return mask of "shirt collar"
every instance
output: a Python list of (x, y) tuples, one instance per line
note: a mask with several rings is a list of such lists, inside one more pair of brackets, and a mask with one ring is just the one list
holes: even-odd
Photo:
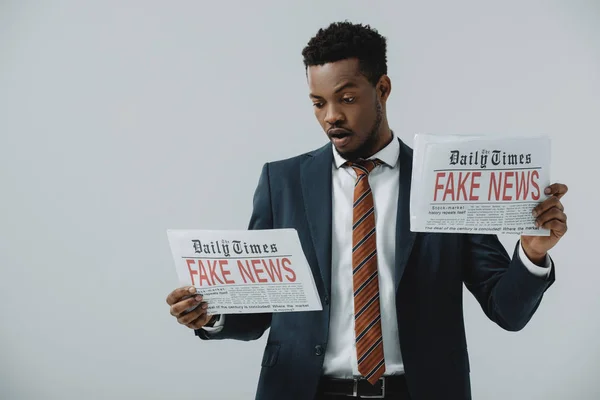
[[(392, 132), (392, 138), (391, 142), (378, 152), (368, 159), (373, 159), (377, 158), (387, 165), (393, 168), (397, 164), (400, 152), (400, 144), (393, 131)], [(335, 167), (340, 169), (347, 160), (342, 157), (335, 148), (335, 146), (332, 146)]]

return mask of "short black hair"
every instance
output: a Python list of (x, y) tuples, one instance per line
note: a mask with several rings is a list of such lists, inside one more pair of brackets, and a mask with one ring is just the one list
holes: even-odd
[(358, 58), (360, 67), (360, 71), (375, 87), (381, 76), (387, 74), (386, 39), (368, 25), (355, 24), (345, 21), (332, 23), (326, 28), (321, 28), (302, 51), (305, 68), (350, 58)]

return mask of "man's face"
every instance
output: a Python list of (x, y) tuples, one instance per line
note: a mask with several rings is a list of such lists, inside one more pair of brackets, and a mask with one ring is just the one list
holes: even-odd
[(348, 59), (317, 66), (309, 66), (307, 72), (310, 95), (318, 121), (341, 156), (349, 160), (371, 156), (379, 141), (379, 130), (382, 119), (382, 107), (374, 87), (359, 70), (359, 63), (357, 59)]

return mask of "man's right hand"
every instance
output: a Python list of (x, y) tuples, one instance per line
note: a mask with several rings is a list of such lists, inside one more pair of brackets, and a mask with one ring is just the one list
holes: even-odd
[(202, 302), (202, 296), (197, 294), (195, 287), (185, 286), (187, 287), (180, 287), (169, 294), (166, 300), (170, 307), (170, 313), (177, 319), (179, 323), (186, 326), (191, 329), (199, 329), (206, 325), (211, 320), (211, 316), (207, 314), (206, 310), (208, 306), (207, 302)]

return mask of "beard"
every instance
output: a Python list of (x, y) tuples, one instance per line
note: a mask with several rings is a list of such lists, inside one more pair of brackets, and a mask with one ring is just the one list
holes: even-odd
[(359, 159), (365, 159), (372, 155), (373, 150), (376, 146), (379, 139), (379, 131), (383, 118), (383, 113), (381, 103), (376, 100), (375, 105), (376, 116), (372, 127), (369, 132), (365, 140), (356, 150), (343, 153), (337, 150), (341, 157), (349, 161), (355, 161)]

